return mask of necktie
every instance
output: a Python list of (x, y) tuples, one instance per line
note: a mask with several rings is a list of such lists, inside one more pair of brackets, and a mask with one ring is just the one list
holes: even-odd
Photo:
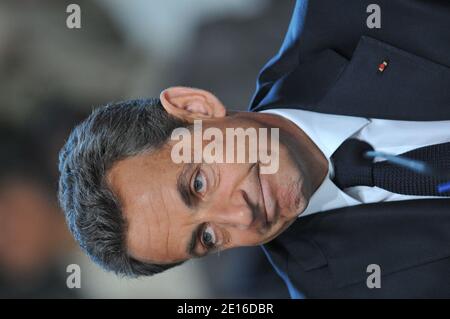
[[(450, 191), (438, 192), (438, 185), (449, 181), (449, 177), (444, 174), (440, 175), (434, 174), (422, 174), (414, 171), (394, 164), (388, 161), (383, 161), (375, 162), (364, 154), (369, 151), (373, 151), (373, 147), (368, 143), (355, 139), (347, 139), (335, 152), (331, 158), (333, 162), (335, 174), (333, 180), (336, 185), (342, 189), (354, 186), (376, 186), (394, 193), (407, 195), (428, 196), (450, 196)], [(450, 172), (450, 142), (422, 147), (402, 154), (400, 156), (425, 163), (435, 171), (446, 172)]]

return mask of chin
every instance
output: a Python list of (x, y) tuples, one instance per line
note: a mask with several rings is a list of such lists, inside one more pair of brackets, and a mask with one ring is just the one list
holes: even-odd
[(293, 178), (293, 176), (289, 179), (285, 178), (286, 182), (281, 184), (276, 191), (276, 218), (270, 230), (270, 235), (260, 244), (264, 244), (274, 239), (286, 230), (298, 217), (306, 208), (308, 204), (308, 198), (304, 195), (302, 179), (299, 177)]

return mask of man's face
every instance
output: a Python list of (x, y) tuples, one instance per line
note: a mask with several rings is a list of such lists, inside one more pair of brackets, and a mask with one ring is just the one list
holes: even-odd
[(108, 174), (108, 180), (111, 187), (120, 200), (123, 213), (128, 225), (127, 236), (127, 246), (129, 254), (137, 260), (159, 264), (171, 263), (206, 255), (212, 251), (229, 249), (234, 247), (258, 245), (272, 240), (290, 225), (307, 206), (311, 191), (310, 175), (304, 170), (302, 149), (297, 143), (297, 137), (279, 126), (281, 120), (275, 115), (247, 112), (203, 121), (203, 130), (212, 127), (218, 128), (225, 133), (226, 128), (266, 128), (279, 127), (279, 170), (273, 174), (260, 174), (260, 164), (256, 163), (174, 163), (171, 157), (171, 151), (175, 141), (170, 141), (161, 149), (125, 159), (115, 164)]

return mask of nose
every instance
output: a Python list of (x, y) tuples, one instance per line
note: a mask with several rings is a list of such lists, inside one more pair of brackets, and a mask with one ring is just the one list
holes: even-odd
[(224, 201), (219, 199), (218, 203), (212, 207), (210, 214), (213, 216), (209, 217), (216, 223), (228, 226), (236, 227), (240, 229), (246, 229), (250, 227), (253, 223), (255, 219), (255, 214), (246, 192), (243, 190), (238, 190), (233, 194), (229, 200)]

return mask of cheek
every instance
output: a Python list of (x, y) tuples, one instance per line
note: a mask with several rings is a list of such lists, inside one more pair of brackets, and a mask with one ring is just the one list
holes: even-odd
[(222, 163), (220, 164), (216, 164), (215, 169), (217, 170), (220, 180), (220, 189), (224, 189), (229, 190), (233, 188), (237, 180), (241, 180), (243, 175), (248, 173), (249, 167), (251, 167), (251, 164), (245, 163)]
[(286, 145), (280, 145), (279, 154), (280, 154), (279, 159), (281, 171), (286, 170), (298, 170), (299, 168), (299, 162), (298, 158), (301, 157), (301, 153), (300, 155), (298, 151), (294, 156), (289, 150)]
[(286, 183), (289, 181), (298, 180), (303, 176), (302, 172), (301, 167), (296, 158), (294, 158), (285, 146), (281, 147), (280, 145), (279, 169), (275, 174), (269, 174), (268, 176), (274, 183), (273, 187), (276, 189), (283, 187), (287, 187)]

